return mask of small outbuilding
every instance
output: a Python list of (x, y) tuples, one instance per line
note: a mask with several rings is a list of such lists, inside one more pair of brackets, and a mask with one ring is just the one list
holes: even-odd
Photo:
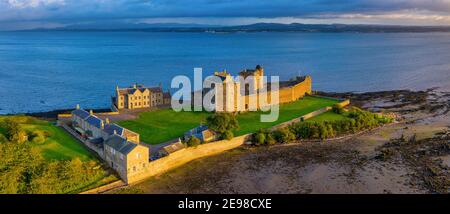
[(204, 143), (215, 141), (217, 139), (217, 135), (216, 132), (213, 131), (208, 128), (209, 127), (205, 125), (201, 125), (197, 127), (186, 132), (185, 131), (184, 138), (186, 141), (190, 139), (193, 136), (199, 139)]
[(165, 146), (158, 151), (159, 158), (160, 157), (162, 157), (170, 155), (170, 154), (183, 149), (187, 147), (182, 143), (182, 142), (180, 138), (176, 138), (178, 139), (173, 140), (169, 145)]

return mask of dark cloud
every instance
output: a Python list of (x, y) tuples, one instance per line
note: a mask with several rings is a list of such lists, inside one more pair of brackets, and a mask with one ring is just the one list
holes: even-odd
[(50, 21), (62, 23), (90, 20), (111, 19), (148, 18), (191, 17), (257, 17), (264, 18), (285, 17), (314, 18), (338, 16), (342, 14), (356, 13), (361, 14), (382, 14), (400, 11), (424, 11), (431, 14), (450, 14), (450, 0), (108, 0), (0, 0), (0, 22), (27, 21)]

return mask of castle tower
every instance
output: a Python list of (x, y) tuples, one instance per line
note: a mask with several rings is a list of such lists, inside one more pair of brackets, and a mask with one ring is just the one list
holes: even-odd
[(257, 65), (253, 74), (255, 81), (255, 88), (256, 90), (260, 90), (263, 86), (263, 82), (264, 70), (262, 66), (258, 65)]

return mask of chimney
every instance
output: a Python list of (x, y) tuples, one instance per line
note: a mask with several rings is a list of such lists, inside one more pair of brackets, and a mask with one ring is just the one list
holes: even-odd
[(89, 113), (92, 117), (93, 114), (93, 110), (91, 109)]
[(101, 127), (99, 128), (104, 129), (104, 121), (102, 120), (100, 124)]
[(77, 111), (78, 110), (80, 109), (80, 105), (78, 103), (76, 106)]
[(137, 84), (136, 82), (133, 86), (134, 90), (135, 89), (137, 88)]
[(109, 118), (105, 118), (106, 125), (107, 123), (109, 126), (110, 122)]
[(114, 130), (113, 133), (115, 135), (117, 135), (117, 130)]

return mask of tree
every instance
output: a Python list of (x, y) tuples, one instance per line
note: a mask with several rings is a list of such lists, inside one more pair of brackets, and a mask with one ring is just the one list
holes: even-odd
[(239, 129), (239, 125), (237, 119), (235, 115), (230, 113), (217, 113), (216, 111), (216, 113), (207, 117), (206, 121), (208, 128), (218, 133), (221, 139), (229, 139), (233, 138), (233, 131)]
[(13, 120), (8, 118), (8, 119), (5, 120), (5, 130), (6, 128), (5, 136), (10, 142), (21, 143), (27, 141), (27, 135), (25, 131), (20, 127), (20, 124)]

